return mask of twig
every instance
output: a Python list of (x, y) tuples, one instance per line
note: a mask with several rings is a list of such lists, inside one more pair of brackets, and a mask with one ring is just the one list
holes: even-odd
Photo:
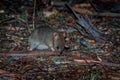
[(2, 23), (13, 20), (16, 18), (12, 17), (11, 18), (7, 18), (7, 19), (0, 20), (0, 23)]
[(0, 75), (2, 75), (8, 77), (14, 77), (15, 75), (8, 72), (4, 70), (1, 70), (0, 68)]
[(116, 18), (120, 17), (120, 14), (118, 13), (110, 13), (104, 12), (102, 13), (97, 13), (89, 14), (90, 15), (95, 16), (99, 16), (112, 17), (118, 17)]
[(89, 63), (90, 64), (94, 63), (95, 65), (95, 63), (100, 64), (107, 66), (111, 66), (120, 67), (120, 64), (116, 64), (107, 62), (97, 61), (93, 60), (89, 60), (85, 59), (87, 60), (82, 60), (74, 59), (75, 62), (77, 62), (82, 65), (85, 65)]
[(35, 11), (36, 7), (36, 0), (34, 0), (34, 6), (33, 17), (33, 30), (35, 27), (35, 15), (36, 9)]
[[(92, 14), (90, 13), (85, 13), (86, 15), (95, 16), (101, 16), (104, 17), (102, 16), (109, 17), (120, 17), (120, 14), (118, 13), (105, 12), (100, 13), (102, 12), (93, 12)], [(81, 11), (79, 9), (75, 9), (73, 10), (79, 14), (76, 15), (81, 14)]]

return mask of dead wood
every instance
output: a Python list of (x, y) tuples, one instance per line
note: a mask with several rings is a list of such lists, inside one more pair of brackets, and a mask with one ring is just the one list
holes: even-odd
[(81, 65), (86, 65), (90, 64), (91, 65), (96, 64), (100, 64), (105, 66), (109, 66), (120, 67), (120, 64), (111, 63), (107, 62), (100, 61), (90, 60), (81, 60), (75, 59), (73, 60), (77, 62)]
[[(80, 54), (73, 54), (73, 53), (69, 51), (67, 52), (63, 52), (65, 53), (61, 55), (57, 52), (50, 51), (46, 50), (41, 50), (43, 51), (33, 51), (25, 52), (21, 52), (17, 53), (19, 52), (5, 53), (0, 53), (0, 55), (6, 56), (19, 57), (26, 57), (24, 56), (29, 57), (36, 57), (40, 56), (38, 57), (43, 56), (68, 56), (73, 57), (75, 62), (79, 63), (81, 65), (89, 65), (90, 64), (91, 65), (96, 64), (100, 64), (106, 66), (112, 66), (119, 67), (120, 65), (120, 64), (118, 64), (106, 62), (94, 60), (90, 58), (88, 59), (82, 59), (82, 55)], [(78, 59), (75, 59), (76, 58)]]
[(101, 12), (97, 13), (89, 14), (91, 15), (96, 16), (100, 16), (109, 17), (118, 17), (116, 18), (120, 17), (120, 14), (118, 13), (110, 13), (104, 12), (100, 13)]

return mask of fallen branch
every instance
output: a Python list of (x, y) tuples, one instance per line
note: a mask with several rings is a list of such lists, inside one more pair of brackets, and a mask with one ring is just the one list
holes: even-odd
[[(84, 16), (79, 16), (72, 8), (69, 4), (66, 4), (67, 8), (72, 12), (74, 16), (78, 21), (77, 23), (79, 24), (81, 28), (82, 28), (87, 32), (90, 37), (91, 38), (92, 38), (97, 41), (102, 43), (106, 43), (106, 42), (101, 35), (101, 32), (96, 29), (98, 28), (95, 28), (88, 17), (86, 16), (82, 17)], [(80, 33), (82, 31), (78, 28), (80, 27), (75, 27), (77, 28)]]
[(120, 17), (120, 13), (110, 13), (105, 12), (101, 13), (94, 13), (89, 15), (95, 16), (99, 16), (112, 17)]
[[(89, 11), (90, 12), (86, 12), (89, 10), (87, 10), (84, 14), (92, 16), (97, 16), (110, 17), (120, 17), (120, 14), (118, 13), (105, 12), (101, 12), (103, 13), (99, 12), (93, 12), (93, 13)], [(78, 14), (83, 14), (83, 11), (82, 13), (80, 9), (73, 8), (75, 12), (79, 13), (77, 14), (80, 15)]]
[(112, 63), (99, 61), (91, 60), (82, 60), (74, 59), (74, 61), (80, 63), (78, 64), (83, 65), (92, 64), (90, 65), (95, 64), (99, 64), (107, 66), (111, 66), (120, 67), (120, 64), (116, 64)]
[[(57, 52), (55, 52), (47, 50), (41, 50), (39, 51), (34, 51), (20, 52), (14, 52), (4, 53), (0, 53), (0, 55), (7, 56), (11, 56), (15, 57), (13, 56), (17, 57), (15, 56), (21, 57), (28, 56), (26, 57), (32, 56), (36, 56), (34, 57), (39, 56), (57, 56), (61, 55)], [(70, 55), (72, 53), (68, 52), (63, 55)]]
[[(81, 59), (79, 58), (83, 56), (80, 54), (72, 54), (72, 52), (63, 52), (65, 53), (61, 55), (57, 52), (50, 51), (46, 50), (47, 51), (44, 50), (42, 51), (33, 51), (25, 52), (21, 53), (23, 52), (19, 53), (18, 52), (16, 53), (17, 52), (7, 53), (0, 53), (1, 56), (6, 56), (10, 57), (8, 56), (15, 57), (19, 57), (17, 58), (22, 57), (26, 57), (24, 56), (28, 57), (32, 57), (45, 56), (68, 56), (73, 57), (75, 62), (77, 62), (81, 65), (85, 65), (92, 64), (90, 65), (95, 64), (99, 64), (107, 66), (111, 66), (120, 67), (120, 64), (116, 64), (107, 62), (98, 61), (91, 59), (87, 59), (89, 58), (82, 60), (84, 59)], [(75, 59), (76, 58), (78, 59)]]
[(16, 51), (12, 52), (0, 52), (0, 56), (6, 56), (19, 57), (24, 57), (24, 56), (28, 57), (35, 56), (33, 57), (42, 56), (71, 56), (76, 58), (80, 58), (81, 54), (80, 55), (81, 51), (77, 51), (76, 55), (75, 53), (74, 55), (73, 51), (64, 51), (63, 54), (61, 54), (58, 52), (54, 52), (50, 50), (35, 50), (33, 51), (19, 52)]

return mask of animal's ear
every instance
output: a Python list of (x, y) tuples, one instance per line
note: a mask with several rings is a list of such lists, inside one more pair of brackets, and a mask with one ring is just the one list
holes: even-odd
[(59, 32), (65, 39), (68, 35), (68, 32), (63, 29)]
[(54, 34), (53, 32), (53, 38), (54, 40), (58, 40), (59, 38), (59, 34), (55, 32)]

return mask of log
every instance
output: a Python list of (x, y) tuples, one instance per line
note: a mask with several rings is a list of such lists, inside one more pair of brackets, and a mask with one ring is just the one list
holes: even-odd
[(41, 50), (39, 51), (34, 51), (22, 52), (24, 53), (20, 52), (18, 54), (18, 52), (4, 53), (0, 53), (0, 56), (4, 56), (11, 57), (9, 56), (14, 57), (19, 57), (17, 58), (22, 57), (26, 57), (24, 56), (28, 57), (32, 57), (45, 56), (60, 56), (60, 57), (64, 56), (68, 56), (73, 57), (75, 62), (79, 63), (81, 65), (89, 65), (90, 64), (91, 65), (96, 64), (100, 64), (104, 66), (111, 66), (120, 67), (120, 64), (110, 63), (109, 62), (97, 61), (89, 58), (88, 60), (88, 58), (86, 59), (84, 58), (83, 60), (82, 57), (84, 55), (80, 54), (79, 50), (78, 53), (79, 54), (73, 54), (73, 52), (71, 51), (64, 52), (61, 56), (59, 53), (51, 51), (45, 50)]

